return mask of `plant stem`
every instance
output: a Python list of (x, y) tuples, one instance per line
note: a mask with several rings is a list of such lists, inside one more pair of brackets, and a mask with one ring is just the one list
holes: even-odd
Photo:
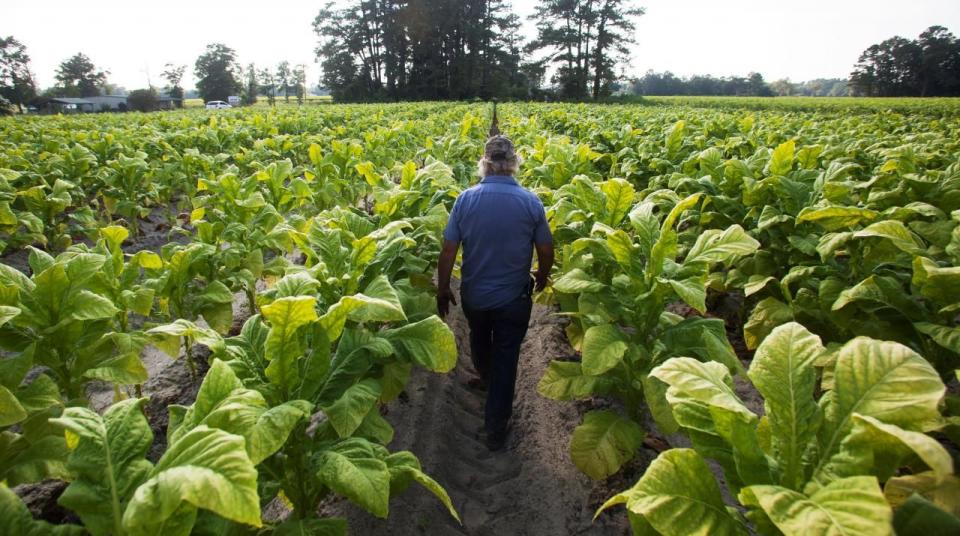
[(188, 367), (191, 373), (191, 378), (195, 380), (197, 377), (197, 369), (195, 364), (193, 358), (190, 341), (188, 337), (184, 337), (183, 341), (185, 356), (187, 360)]

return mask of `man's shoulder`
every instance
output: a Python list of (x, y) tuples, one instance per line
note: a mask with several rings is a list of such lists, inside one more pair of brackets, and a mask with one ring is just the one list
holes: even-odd
[(467, 188), (461, 191), (457, 196), (458, 200), (462, 201), (467, 199), (476, 194), (479, 188), (482, 185), (478, 184)]

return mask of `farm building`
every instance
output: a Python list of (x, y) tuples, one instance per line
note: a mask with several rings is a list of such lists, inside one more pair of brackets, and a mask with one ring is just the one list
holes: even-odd
[(90, 112), (95, 111), (95, 107), (94, 103), (87, 99), (75, 98), (57, 97), (49, 100), (47, 104), (48, 111), (52, 113), (67, 113)]
[(127, 111), (128, 107), (127, 96), (106, 95), (108, 96), (101, 96), (87, 97), (84, 99), (91, 102), (95, 105), (93, 111)]
[[(47, 113), (80, 113), (103, 112), (123, 112), (131, 110), (127, 96), (108, 95), (106, 96), (96, 96), (81, 98), (72, 98), (60, 97), (49, 99), (43, 107), (43, 111)], [(157, 96), (155, 103), (156, 110), (172, 110), (182, 106), (182, 100), (166, 96)]]
[(157, 110), (172, 110), (176, 108), (180, 108), (184, 105), (182, 101), (184, 100), (166, 96), (158, 96), (157, 99)]

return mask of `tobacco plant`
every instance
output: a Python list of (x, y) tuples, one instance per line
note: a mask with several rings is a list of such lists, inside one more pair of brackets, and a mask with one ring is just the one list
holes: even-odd
[[(891, 534), (894, 508), (915, 492), (937, 500), (959, 488), (951, 456), (937, 440), (925, 434), (944, 426), (938, 407), (946, 389), (935, 371), (924, 358), (900, 344), (860, 337), (829, 351), (817, 337), (795, 322), (776, 327), (760, 345), (747, 374), (764, 399), (764, 416), (749, 410), (733, 388), (729, 370), (721, 364), (684, 357), (670, 358), (650, 373), (668, 386), (667, 398), (675, 418), (693, 446), (665, 451), (650, 465), (634, 487), (611, 498), (597, 512), (621, 503), (629, 509), (636, 534), (748, 534), (748, 526), (760, 534), (858, 533)], [(705, 460), (719, 463), (728, 490), (746, 510), (746, 517), (723, 502), (718, 483)]]
[[(653, 192), (634, 206), (632, 188), (624, 181), (610, 181), (599, 186), (578, 178), (576, 202), (584, 204), (594, 199), (597, 217), (588, 234), (564, 247), (562, 259), (563, 274), (553, 283), (563, 311), (573, 318), (566, 331), (571, 341), (582, 351), (582, 361), (552, 361), (538, 388), (542, 395), (559, 400), (579, 399), (597, 395), (610, 395), (622, 401), (630, 413), (627, 418), (609, 410), (588, 413), (574, 433), (570, 449), (575, 465), (596, 480), (617, 472), (623, 463), (632, 458), (643, 437), (639, 412), (645, 401), (665, 432), (675, 427), (663, 400), (663, 385), (648, 377), (651, 370), (669, 357), (690, 354), (705, 360), (719, 360), (734, 373), (743, 369), (727, 339), (722, 319), (695, 317), (685, 318), (664, 311), (667, 304), (679, 299), (704, 314), (707, 278), (711, 270), (754, 252), (759, 244), (740, 227), (703, 231), (687, 251), (680, 251), (676, 227), (685, 213), (696, 207), (702, 198), (698, 193), (681, 200), (672, 191)], [(582, 233), (584, 222), (576, 222)], [(619, 226), (628, 226), (632, 234), (626, 231)]]

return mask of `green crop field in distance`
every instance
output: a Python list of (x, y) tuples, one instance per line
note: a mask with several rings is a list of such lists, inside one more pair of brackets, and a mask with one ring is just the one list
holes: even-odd
[[(391, 498), (415, 483), (430, 491), (455, 519), (459, 502), (425, 472), (413, 452), (388, 450), (395, 433), (381, 406), (400, 396), (415, 367), (446, 374), (459, 362), (455, 335), (437, 315), (433, 279), (448, 214), (461, 191), (474, 185), (490, 122), (490, 107), (478, 101), (332, 105), (326, 98), (269, 107), (263, 98), (254, 106), (207, 113), (198, 98), (172, 112), (0, 117), (0, 534), (50, 533), (8, 487), (54, 478), (69, 483), (58, 502), (86, 526), (64, 525), (62, 534), (135, 534), (159, 531), (173, 521), (187, 534), (195, 524), (240, 533), (270, 523), (258, 516), (263, 505), (280, 500), (300, 516), (273, 528), (280, 532), (344, 534), (344, 520), (319, 517), (316, 506), (335, 494), (379, 518), (388, 517)], [(903, 534), (920, 519), (930, 534), (957, 533), (960, 490), (952, 453), (960, 451), (960, 401), (955, 395), (960, 350), (960, 99), (926, 99), (650, 97), (641, 104), (503, 103), (498, 108), (500, 129), (511, 137), (524, 161), (516, 178), (544, 204), (557, 252), (551, 283), (536, 299), (556, 314), (573, 356), (548, 363), (536, 391), (559, 403), (600, 400), (571, 408), (570, 464), (600, 482), (632, 466), (643, 473), (631, 488), (613, 496), (600, 509), (625, 504), (634, 528), (666, 534)], [(200, 384), (196, 403), (170, 407), (164, 453), (148, 459), (154, 432), (145, 417), (141, 386), (150, 378), (142, 357), (148, 343), (182, 361)], [(113, 389), (113, 404), (100, 414), (83, 395), (96, 383)], [(688, 447), (643, 451), (648, 434), (682, 443)]]

